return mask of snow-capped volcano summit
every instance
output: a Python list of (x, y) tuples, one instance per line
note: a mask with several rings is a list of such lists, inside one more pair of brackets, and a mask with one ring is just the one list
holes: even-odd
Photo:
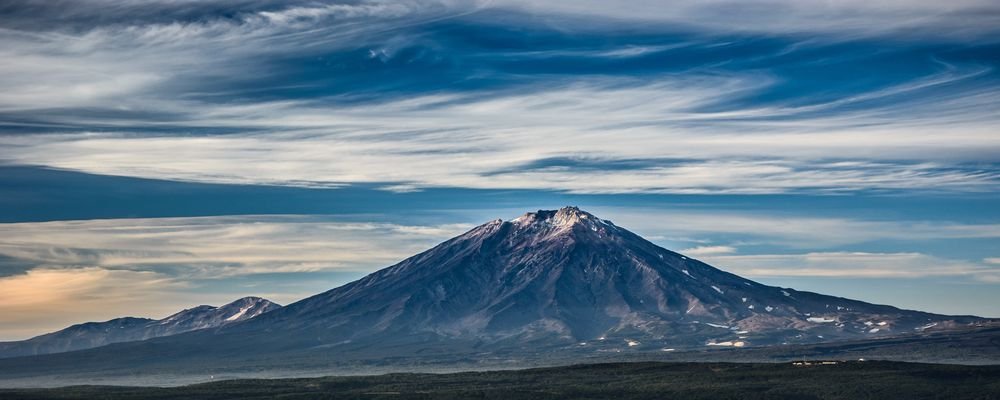
[(521, 226), (526, 226), (542, 224), (548, 226), (560, 228), (570, 227), (577, 224), (596, 224), (594, 223), (608, 224), (608, 222), (600, 219), (589, 213), (574, 206), (569, 206), (556, 210), (539, 210), (536, 212), (529, 212), (510, 221), (512, 223)]

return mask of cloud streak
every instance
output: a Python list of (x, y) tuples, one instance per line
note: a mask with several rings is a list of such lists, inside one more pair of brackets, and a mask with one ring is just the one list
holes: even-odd
[(639, 21), (649, 23), (669, 23), (710, 31), (757, 32), (791, 34), (822, 33), (855, 37), (873, 35), (922, 36), (933, 32), (957, 38), (974, 37), (995, 32), (997, 19), (995, 14), (996, 4), (983, 0), (963, 0), (946, 5), (933, 1), (872, 1), (850, 0), (833, 2), (814, 0), (799, 1), (785, 0), (762, 0), (742, 1), (722, 0), (700, 1), (691, 0), (675, 1), (666, 6), (662, 2), (646, 0), (629, 2), (627, 8), (612, 2), (586, 0), (582, 1), (559, 0), (540, 3), (522, 0), (507, 0), (499, 3), (540, 13), (559, 12), (572, 15), (599, 16), (616, 20)]
[[(726, 210), (700, 211), (636, 208), (609, 208), (601, 210), (601, 214), (614, 215), (616, 224), (629, 227), (647, 237), (658, 238), (683, 237), (682, 243), (689, 243), (700, 238), (705, 239), (722, 236), (734, 237), (742, 241), (775, 246), (787, 249), (826, 249), (886, 240), (903, 242), (940, 241), (960, 239), (1000, 239), (1000, 225), (989, 223), (959, 223), (943, 221), (871, 220), (837, 217), (823, 217), (770, 212), (751, 212)], [(717, 245), (701, 245), (713, 250)]]
[[(389, 103), (332, 109), (284, 103), (209, 109), (197, 125), (231, 129), (248, 128), (272, 132), (209, 137), (147, 136), (127, 133), (11, 136), (0, 139), (16, 152), (0, 155), (10, 163), (39, 164), (97, 173), (198, 181), (295, 185), (303, 183), (331, 186), (347, 183), (392, 182), (410, 187), (545, 188), (582, 193), (776, 193), (801, 191), (920, 190), (988, 192), (995, 189), (1000, 176), (989, 153), (1000, 150), (995, 136), (986, 125), (934, 122), (889, 122), (863, 117), (848, 122), (860, 127), (849, 128), (842, 118), (829, 121), (811, 120), (806, 124), (775, 123), (764, 131), (756, 113), (782, 114), (777, 110), (725, 112), (723, 116), (693, 110), (712, 99), (729, 96), (752, 87), (747, 79), (732, 77), (628, 87), (573, 85), (538, 94), (480, 98), (460, 95), (420, 97)], [(580, 168), (587, 162), (592, 166), (617, 163), (630, 168)], [(175, 154), (187, 154), (186, 160), (177, 160)]]
[(101, 220), (6, 224), (0, 225), (0, 255), (33, 263), (40, 267), (60, 268), (95, 267), (118, 270), (153, 271), (172, 270), (178, 279), (217, 279), (252, 274), (310, 272), (334, 269), (365, 271), (390, 264), (467, 230), (471, 225), (412, 226), (383, 223), (359, 223), (337, 222), (326, 217), (280, 216), (257, 216), (253, 217), (220, 217)]
[[(992, 44), (982, 34), (994, 28), (985, 21), (965, 19), (963, 32), (927, 45), (894, 37), (905, 28), (945, 29), (959, 16), (989, 18), (990, 3), (969, 0), (945, 9), (930, 3), (825, 3), (806, 6), (791, 2), (681, 2), (670, 8), (639, 2), (625, 12), (592, 2), (555, 3), (414, 1), (201, 3), (175, 2), (10, 5), (0, 35), (0, 163), (50, 166), (96, 173), (209, 182), (334, 187), (347, 183), (382, 183), (389, 190), (417, 190), (428, 187), (549, 189), (579, 193), (835, 193), (875, 190), (902, 191), (991, 192), (998, 183), (995, 101), (1000, 95)], [(606, 13), (625, 20), (691, 21), (665, 31), (656, 24), (597, 23), (595, 15)], [(722, 24), (713, 10), (740, 8), (737, 19)], [(796, 16), (771, 24), (774, 15)]]
[(864, 279), (879, 278), (912, 279), (931, 277), (960, 279), (965, 278), (992, 284), (1000, 283), (1000, 269), (983, 263), (944, 259), (921, 253), (878, 253), (856, 252), (821, 252), (817, 253), (791, 254), (737, 255), (707, 255), (702, 258), (708, 262), (743, 276), (760, 278), (781, 277), (848, 278)]

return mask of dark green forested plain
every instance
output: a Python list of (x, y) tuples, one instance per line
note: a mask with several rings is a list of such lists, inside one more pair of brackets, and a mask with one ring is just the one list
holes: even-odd
[(973, 366), (868, 361), (864, 362), (842, 362), (835, 365), (798, 366), (789, 363), (771, 364), (729, 363), (611, 363), (535, 369), (444, 374), (394, 374), (371, 376), (260, 380), (234, 380), (167, 388), (80, 386), (51, 389), (16, 389), (0, 390), (1, 399), (329, 399), (618, 399), (993, 399), (1000, 399), (1000, 366)]

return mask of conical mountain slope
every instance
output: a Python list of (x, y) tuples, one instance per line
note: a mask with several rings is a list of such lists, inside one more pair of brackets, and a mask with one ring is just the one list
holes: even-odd
[(476, 342), (481, 348), (520, 346), (530, 342), (541, 346), (591, 346), (608, 345), (689, 347), (711, 345), (753, 345), (834, 340), (838, 338), (876, 336), (973, 322), (976, 318), (941, 316), (759, 284), (659, 247), (618, 226), (571, 206), (559, 210), (531, 212), (511, 221), (494, 220), (417, 255), (351, 283), (301, 301), (249, 321), (220, 329), (219, 334), (267, 331), (279, 341), (282, 334), (297, 336), (299, 345), (329, 347), (351, 343), (462, 339)]

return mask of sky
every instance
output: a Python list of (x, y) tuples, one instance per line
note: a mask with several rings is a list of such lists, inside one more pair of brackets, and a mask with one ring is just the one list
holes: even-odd
[(17, 0), (0, 3), (0, 340), (20, 340), (77, 323), (130, 316), (159, 318), (201, 304), (220, 305), (250, 294), (286, 304), (352, 281), (494, 218), (511, 219), (529, 211), (576, 205), (665, 247), (760, 282), (933, 312), (1000, 317), (1000, 3), (985, 0), (866, 0), (493, 1)]

